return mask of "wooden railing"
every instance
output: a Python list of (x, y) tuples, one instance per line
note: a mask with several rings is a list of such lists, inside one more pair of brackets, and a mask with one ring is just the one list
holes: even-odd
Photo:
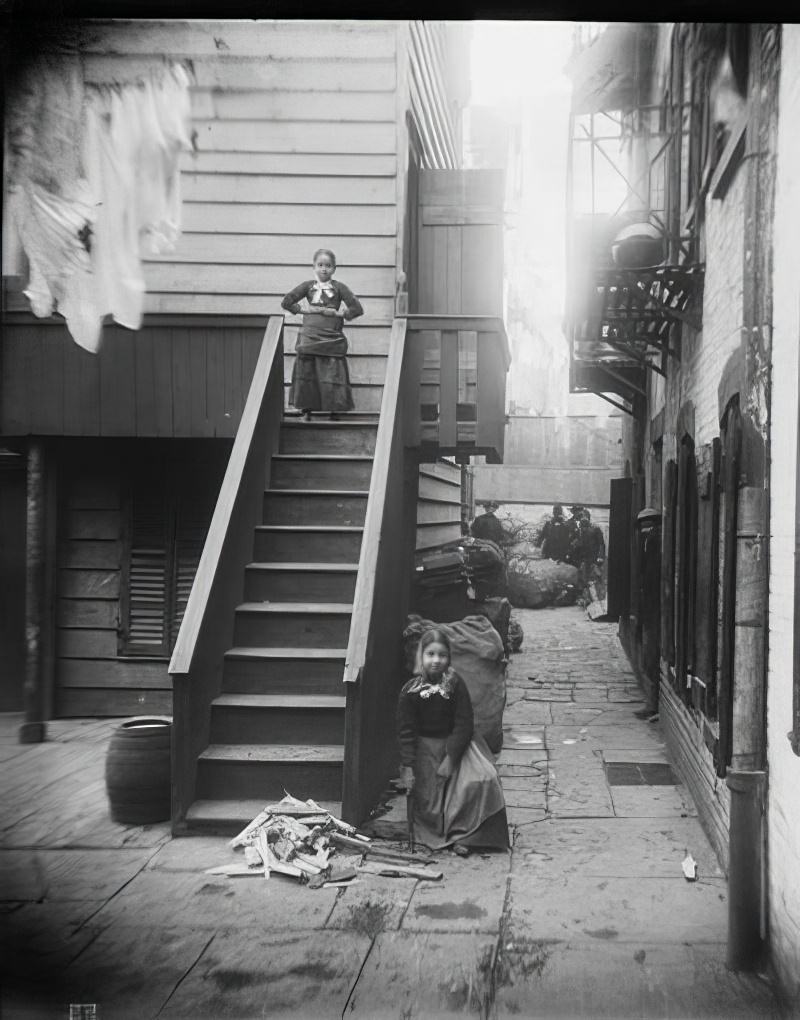
[(403, 383), (410, 369), (410, 349), (406, 339), (406, 318), (394, 319), (363, 536), (344, 677), (347, 698), (345, 721), (345, 751), (342, 812), (347, 821), (361, 822), (379, 798), (396, 763), (395, 715), (397, 696), (402, 680), (402, 632), (409, 606), (410, 584), (416, 533), (416, 506), (418, 491), (418, 464), (415, 456), (405, 448), (404, 439), (408, 410)]
[(233, 643), (234, 606), (242, 600), (246, 564), (252, 559), (254, 526), (260, 522), (264, 489), (268, 487), (272, 453), (277, 452), (283, 405), (283, 316), (270, 316), (242, 415), (169, 668), (173, 681), (173, 827), (177, 832), (194, 797), (198, 754), (207, 746), (211, 701), (220, 691), (224, 653)]
[(505, 419), (505, 379), (510, 360), (503, 322), (495, 317), (420, 315), (394, 319), (361, 550), (344, 676), (346, 695), (343, 817), (356, 824), (362, 822), (379, 798), (397, 763), (395, 716), (398, 692), (403, 680), (402, 632), (408, 611), (415, 544), (419, 462), (458, 452), (484, 455), (493, 463), (502, 460)]
[(405, 442), (407, 446), (436, 452), (439, 456), (484, 455), (490, 463), (502, 463), (504, 446), (506, 378), (511, 358), (503, 321), (493, 316), (435, 315), (408, 315), (408, 344), (410, 348), (410, 371), (406, 373), (404, 381), (408, 406), (418, 409), (406, 418)]

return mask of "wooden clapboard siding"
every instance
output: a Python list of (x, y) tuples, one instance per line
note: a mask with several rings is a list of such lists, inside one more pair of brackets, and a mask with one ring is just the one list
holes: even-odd
[[(153, 314), (204, 314), (211, 315), (224, 314), (227, 305), (231, 314), (266, 317), (285, 313), (280, 304), (283, 295), (217, 294), (175, 293), (165, 294), (150, 294), (147, 301)], [(394, 308), (394, 298), (370, 298), (365, 304), (364, 324), (377, 324), (390, 325), (393, 318)], [(300, 319), (291, 319), (289, 323), (296, 325)], [(302, 282), (305, 274), (296, 282)]]
[(228, 172), (188, 171), (183, 173), (182, 192), (184, 203), (207, 202), (278, 204), (297, 204), (314, 208), (329, 205), (359, 206), (378, 205), (394, 206), (394, 182), (391, 177), (348, 176), (316, 179), (311, 189), (307, 177), (282, 175)]
[(330, 153), (341, 151), (369, 154), (390, 154), (395, 152), (395, 127), (393, 123), (376, 123), (354, 122), (343, 124), (333, 119), (321, 119), (310, 123), (298, 123), (249, 120), (245, 121), (197, 120), (193, 123), (198, 148), (202, 151)]
[[(204, 58), (216, 63), (227, 59), (239, 60), (245, 57), (290, 60), (300, 55), (306, 60), (316, 59), (349, 61), (391, 58), (394, 54), (394, 26), (377, 21), (223, 20), (204, 21), (96, 19), (82, 23), (81, 48), (85, 53), (150, 56), (157, 55), (175, 58), (189, 58), (201, 65)], [(309, 87), (319, 87), (311, 77)]]
[(183, 234), (172, 254), (148, 259), (146, 310), (161, 313), (269, 314), (279, 312), (282, 295), (307, 276), (313, 252), (319, 246), (332, 247), (341, 265), (340, 275), (365, 302), (366, 321), (388, 323), (392, 316), (395, 281), (397, 138), (397, 26), (394, 22), (274, 20), (204, 22), (97, 20), (85, 25), (82, 41), (86, 81), (133, 80), (152, 59), (191, 61), (192, 124), (196, 151), (182, 156)]
[[(174, 549), (182, 573), (178, 580), (177, 610), (180, 615), (198, 558), (200, 533), (210, 519), (214, 489), (222, 479), (229, 443), (132, 442), (128, 440), (66, 440), (59, 448), (59, 505), (56, 602), (56, 687), (54, 701), (56, 715), (126, 715), (150, 711), (171, 711), (171, 684), (166, 653), (161, 658), (120, 654), (126, 601), (125, 539), (127, 515), (124, 502), (134, 461), (151, 473), (154, 487), (180, 472), (177, 489), (188, 494), (189, 516), (178, 529)], [(164, 458), (174, 466), (166, 470), (160, 465)]]
[(191, 97), (191, 116), (196, 119), (253, 120), (289, 121), (293, 122), (316, 121), (320, 120), (320, 109), (326, 112), (337, 122), (395, 122), (395, 100), (391, 91), (369, 91), (361, 89), (343, 92), (332, 99), (328, 91), (317, 89), (312, 76), (310, 91), (271, 90), (267, 93), (259, 89), (221, 91), (217, 88), (194, 88)]
[(106, 325), (99, 354), (89, 354), (73, 342), (61, 320), (37, 320), (31, 315), (20, 315), (5, 323), (2, 344), (3, 370), (0, 380), (0, 432), (7, 435), (124, 436), (153, 437), (234, 437), (239, 422), (263, 332), (263, 314), (252, 325), (194, 317), (171, 325), (145, 320), (142, 330), (130, 331), (114, 325)]
[[(336, 93), (350, 91), (393, 91), (396, 80), (394, 57), (355, 60), (349, 63), (341, 59), (309, 58), (301, 50), (289, 57), (266, 60), (259, 57), (238, 56), (234, 61), (221, 55), (219, 60), (194, 62), (194, 80), (198, 88), (273, 89)], [(95, 83), (134, 80), (148, 74), (152, 68), (154, 58), (127, 54), (105, 55), (84, 51), (83, 58), (85, 81)]]
[(425, 149), (425, 165), (439, 169), (454, 168), (460, 165), (459, 134), (453, 119), (445, 82), (445, 56), (442, 34), (445, 27), (440, 23), (415, 21), (410, 24), (409, 41), (409, 104), (411, 113)]
[(394, 153), (385, 154), (369, 153), (246, 152), (204, 151), (182, 152), (179, 165), (183, 173), (236, 173), (244, 175), (296, 176), (321, 180), (327, 177), (394, 177), (396, 172), (396, 162)]
[[(293, 277), (297, 283), (310, 271), (308, 260), (308, 239), (302, 235), (294, 236), (269, 234), (196, 233), (183, 234), (175, 251), (160, 254), (157, 261), (161, 264), (180, 262), (225, 264), (234, 263), (265, 267), (275, 266), (279, 259), (284, 260), (281, 268), (294, 267)], [(335, 252), (340, 253), (341, 265), (340, 274), (344, 280), (358, 267), (384, 267), (391, 269), (394, 265), (394, 239), (390, 236), (353, 236), (337, 235), (328, 237), (328, 241)], [(343, 253), (349, 256), (345, 263)]]
[[(191, 202), (185, 204), (183, 212), (183, 228), (186, 232), (309, 235), (308, 264), (309, 268), (318, 239), (324, 240), (330, 235), (359, 235), (367, 234), (389, 236), (395, 233), (395, 214), (393, 205), (365, 205), (356, 207), (326, 205), (317, 209), (306, 203), (272, 205), (265, 202), (246, 203), (208, 202)], [(336, 253), (344, 266), (357, 259), (355, 249)], [(314, 188), (311, 182), (309, 192)]]
[(419, 491), (417, 521), (416, 546), (418, 550), (458, 539), (461, 534), (461, 473), (458, 465), (448, 460), (440, 459), (434, 463), (422, 464), (419, 470)]
[[(291, 267), (252, 265), (166, 264), (156, 263), (147, 265), (145, 277), (148, 288), (157, 286), (163, 291), (188, 292), (195, 288), (207, 293), (213, 288), (216, 293), (267, 295), (275, 295), (280, 299), (299, 282), (311, 275), (308, 267)], [(377, 267), (356, 268), (342, 276), (343, 281), (357, 294), (366, 308), (371, 298), (390, 295), (394, 286), (394, 270)]]
[(418, 551), (456, 540), (461, 535), (460, 526), (453, 521), (441, 523), (418, 523), (416, 545)]

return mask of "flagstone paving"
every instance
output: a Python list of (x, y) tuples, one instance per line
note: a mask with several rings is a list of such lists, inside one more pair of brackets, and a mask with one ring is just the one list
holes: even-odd
[[(679, 777), (648, 786), (646, 765), (671, 764), (659, 726), (635, 716), (644, 700), (611, 624), (593, 623), (575, 607), (515, 613), (525, 630), (523, 649), (509, 659), (503, 747), (497, 763), (505, 793), (512, 846), (509, 853), (435, 854), (440, 882), (363, 875), (351, 887), (313, 890), (283, 876), (231, 878), (204, 874), (207, 868), (232, 861), (232, 852), (223, 837), (171, 838), (168, 825), (129, 827), (110, 822), (103, 781), (105, 750), (116, 720), (63, 720), (49, 724), (46, 744), (18, 745), (15, 718), (0, 718), (0, 754), (5, 778), (0, 797), (0, 1016), (64, 1019), (71, 1003), (95, 1003), (100, 1018), (215, 1020), (219, 1018), (419, 1018), (480, 1017), (748, 1018), (781, 1016), (768, 984), (757, 975), (733, 974), (726, 969), (727, 883)], [(392, 797), (370, 826), (376, 840), (407, 850), (404, 797)], [(680, 864), (689, 851), (697, 862), (697, 881), (687, 882)]]

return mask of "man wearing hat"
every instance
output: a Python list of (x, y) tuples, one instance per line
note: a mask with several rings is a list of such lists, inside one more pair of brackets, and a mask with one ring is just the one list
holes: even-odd
[(542, 557), (559, 562), (566, 561), (571, 538), (571, 533), (564, 515), (562, 504), (558, 503), (553, 505), (551, 518), (546, 522), (542, 530)]
[(485, 509), (483, 513), (475, 517), (471, 526), (471, 533), (474, 538), (490, 540), (501, 546), (505, 539), (505, 532), (500, 522), (495, 515), (495, 511), (499, 508), (500, 504), (494, 501), (487, 501), (484, 505)]

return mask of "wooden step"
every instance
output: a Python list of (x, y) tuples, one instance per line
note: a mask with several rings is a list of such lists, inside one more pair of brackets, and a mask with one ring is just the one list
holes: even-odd
[(229, 694), (219, 695), (212, 703), (210, 741), (215, 744), (229, 744), (262, 742), (272, 744), (314, 743), (319, 745), (344, 743), (344, 711), (346, 700), (345, 695), (283, 694)]
[(320, 563), (258, 562), (247, 564), (245, 578), (245, 598), (249, 601), (271, 600), (281, 601), (352, 602), (354, 595), (358, 563), (342, 564)]
[(328, 648), (346, 646), (349, 638), (352, 604), (341, 603), (271, 602), (247, 602), (236, 607), (234, 626), (234, 641), (236, 645), (271, 647), (283, 646)]
[(368, 495), (368, 491), (324, 489), (278, 489), (272, 488), (265, 491), (263, 503), (263, 524), (318, 524), (360, 526), (364, 523)]
[(316, 563), (326, 562), (342, 564), (358, 562), (359, 558), (363, 528), (358, 526), (290, 525), (260, 525), (255, 528), (254, 559), (261, 562), (289, 562), (312, 561)]
[[(264, 797), (259, 799), (241, 799), (197, 800), (188, 809), (185, 821), (185, 826), (188, 831), (212, 835), (235, 836), (251, 821), (257, 816), (270, 801)], [(341, 801), (321, 801), (314, 798), (321, 807), (336, 817), (341, 819)]]
[(316, 489), (369, 490), (373, 460), (371, 455), (313, 454), (280, 454), (273, 456), (270, 483), (272, 489)]
[(377, 419), (373, 417), (367, 420), (341, 420), (335, 423), (312, 417), (312, 422), (305, 422), (297, 418), (285, 417), (281, 426), (279, 450), (282, 454), (299, 453), (310, 453), (314, 454), (329, 453), (374, 455), (377, 432)]
[(294, 796), (302, 800), (312, 797), (316, 800), (340, 800), (344, 752), (343, 745), (316, 745), (210, 744), (198, 759), (197, 799), (249, 799), (280, 800), (287, 789)]
[(346, 655), (346, 647), (337, 648), (235, 647), (225, 653), (223, 669), (223, 692), (291, 694), (299, 693), (340, 695), (343, 690), (343, 674)]

